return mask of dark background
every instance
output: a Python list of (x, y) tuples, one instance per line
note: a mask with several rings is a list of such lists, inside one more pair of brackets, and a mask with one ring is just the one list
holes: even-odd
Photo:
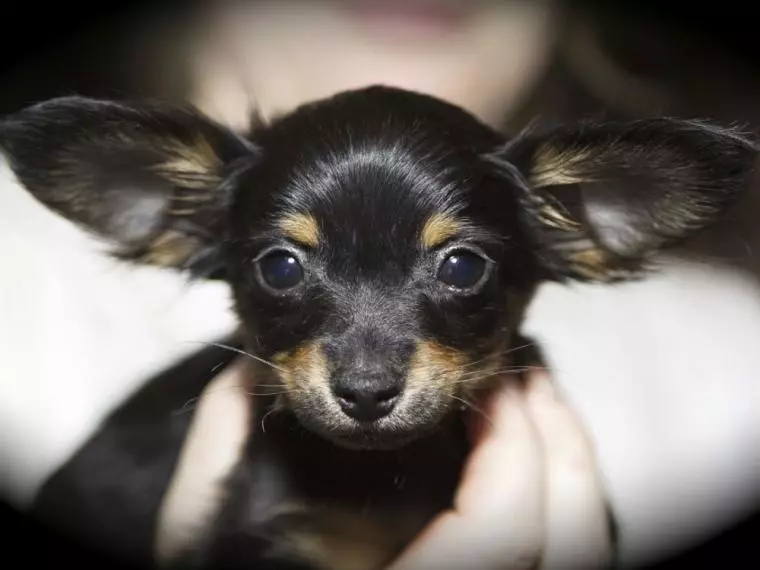
[[(117, 96), (134, 93), (134, 86), (115, 64), (125, 47), (126, 30), (145, 9), (167, 11), (179, 4), (174, 2), (77, 3), (62, 2), (45, 4), (33, 1), (20, 2), (7, 0), (3, 5), (3, 23), (0, 38), (0, 116), (40, 99), (69, 92), (85, 93), (92, 96)], [(760, 79), (760, 52), (757, 48), (758, 20), (755, 16), (756, 9), (751, 2), (649, 2), (634, 0), (626, 2), (608, 0), (600, 2), (583, 2), (589, 8), (601, 10), (609, 21), (628, 22), (645, 20), (675, 31), (696, 31), (718, 49), (745, 63)], [(4, 505), (0, 505), (0, 518), (2, 522), (2, 567), (13, 568), (12, 560), (21, 560), (22, 566), (60, 567), (62, 563), (80, 564), (88, 561), (116, 569), (113, 561), (94, 560), (87, 551), (64, 542)], [(760, 539), (760, 519), (756, 517), (732, 531), (668, 564), (698, 563), (725, 565), (729, 557), (743, 558), (749, 567), (759, 567), (760, 557), (754, 539)], [(182, 2), (183, 9), (191, 9), (191, 3)]]
[[(187, 13), (198, 7), (198, 0), (150, 2), (135, 0), (128, 2), (62, 2), (45, 4), (34, 1), (6, 0), (3, 5), (3, 31), (0, 35), (0, 72), (2, 79), (0, 94), (0, 116), (43, 98), (75, 92), (92, 96), (118, 96), (135, 94), (135, 85), (147, 71), (139, 62), (129, 70), (113, 63), (123, 58), (130, 42), (142, 40), (128, 31), (148, 13), (171, 23), (181, 13)], [(711, 72), (720, 72), (721, 64), (704, 52), (704, 44), (755, 72), (760, 68), (760, 51), (756, 46), (760, 22), (751, 2), (725, 1), (678, 2), (635, 0), (566, 0), (565, 4), (598, 13), (600, 35), (620, 62), (624, 59), (629, 70), (644, 67), (661, 79), (676, 77), (694, 63), (698, 68), (701, 59)], [(747, 102), (741, 101), (743, 88), (731, 86), (724, 95), (733, 107), (739, 106), (760, 125), (760, 105), (755, 106), (754, 92)], [(698, 75), (687, 88), (691, 97), (698, 99), (706, 96), (701, 92), (719, 90), (722, 79), (707, 75), (702, 77)], [(692, 53), (692, 46), (682, 39), (683, 32), (698, 36), (703, 51)], [(675, 38), (663, 45), (663, 30)]]

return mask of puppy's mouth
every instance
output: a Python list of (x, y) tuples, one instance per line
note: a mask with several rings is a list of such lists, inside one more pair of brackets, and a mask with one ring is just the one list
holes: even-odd
[(310, 402), (301, 401), (289, 403), (288, 407), (303, 427), (340, 447), (353, 450), (394, 450), (408, 445), (433, 433), (452, 409), (441, 402), (441, 406), (429, 406), (425, 413), (414, 413), (410, 410), (403, 409), (371, 422), (358, 421), (344, 414), (337, 405), (320, 398), (315, 398)]
[(409, 429), (402, 429), (389, 418), (385, 418), (369, 424), (360, 424), (354, 421), (352, 425), (336, 427), (327, 430), (319, 429), (315, 430), (338, 446), (353, 450), (394, 450), (410, 444), (428, 435), (434, 430), (435, 426), (422, 425)]

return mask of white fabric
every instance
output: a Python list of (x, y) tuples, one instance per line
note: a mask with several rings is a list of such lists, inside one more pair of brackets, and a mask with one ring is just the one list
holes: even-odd
[(644, 282), (613, 287), (546, 285), (534, 301), (525, 328), (546, 347), (557, 381), (584, 418), (595, 439), (601, 466), (622, 527), (624, 557), (652, 556), (719, 530), (760, 498), (760, 292), (757, 285), (741, 274), (686, 263), (675, 264), (663, 273)]
[(27, 505), (43, 481), (93, 432), (105, 414), (151, 375), (183, 356), (201, 348), (197, 341), (212, 341), (235, 328), (227, 286), (219, 284), (189, 284), (186, 278), (167, 270), (128, 267), (104, 256), (102, 245), (67, 221), (44, 208), (20, 186), (0, 156), (0, 485), (18, 507)]

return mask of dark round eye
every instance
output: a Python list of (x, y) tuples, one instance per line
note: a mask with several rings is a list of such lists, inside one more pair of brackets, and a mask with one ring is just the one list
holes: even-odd
[(469, 251), (464, 250), (451, 253), (443, 262), (439, 270), (438, 279), (446, 285), (459, 289), (467, 289), (473, 287), (479, 283), (485, 274), (487, 267), (487, 261), (482, 256)]
[(277, 291), (285, 291), (293, 288), (301, 283), (304, 278), (303, 268), (296, 257), (288, 251), (274, 251), (267, 254), (258, 261), (261, 277), (265, 284), (269, 287)]

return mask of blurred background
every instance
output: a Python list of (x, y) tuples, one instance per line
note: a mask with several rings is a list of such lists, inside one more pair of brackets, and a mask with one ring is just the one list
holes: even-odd
[[(273, 67), (280, 67), (278, 87), (304, 94), (279, 93), (284, 107), (299, 98), (308, 98), (343, 83), (385, 79), (404, 84), (433, 85), (434, 71), (411, 72), (432, 62), (478, 69), (470, 74), (485, 83), (470, 83), (450, 77), (446, 89), (479, 105), (494, 119), (516, 128), (538, 112), (551, 117), (568, 118), (602, 110), (627, 115), (672, 113), (758, 124), (756, 24), (753, 12), (742, 3), (689, 3), (688, 8), (655, 1), (508, 0), (367, 0), (265, 1), (188, 0), (184, 2), (103, 4), (60, 3), (41, 9), (15, 2), (19, 33), (2, 37), (4, 78), (0, 109), (3, 114), (50, 95), (74, 92), (96, 96), (154, 95), (181, 100), (206, 98), (201, 74), (234, 75), (248, 64), (247, 77), (229, 81), (244, 81), (249, 89)], [(254, 86), (258, 98), (269, 98), (274, 88), (267, 83)], [(497, 103), (472, 92), (479, 90), (501, 95), (507, 102)], [(228, 60), (236, 43), (238, 61)], [(307, 63), (330, 57), (309, 70)], [(374, 61), (369, 70), (358, 61)], [(501, 94), (492, 84), (501, 82)]]
[[(132, 1), (128, 6), (56, 4), (8, 7), (3, 38), (0, 116), (49, 97), (72, 94), (112, 98), (154, 97), (193, 104), (219, 121), (246, 133), (251, 110), (271, 118), (306, 101), (377, 82), (428, 92), (461, 105), (498, 128), (514, 133), (536, 118), (546, 123), (596, 116), (635, 118), (662, 114), (709, 119), (760, 135), (760, 51), (756, 49), (757, 25), (751, 5), (726, 2), (687, 3), (545, 0), (283, 0), (240, 2), (211, 0), (150, 4)], [(599, 443), (613, 494), (625, 506), (633, 551), (658, 541), (692, 546), (752, 512), (760, 487), (760, 371), (757, 347), (760, 340), (760, 258), (753, 253), (760, 244), (760, 192), (755, 191), (718, 227), (679, 252), (680, 260), (692, 263), (663, 282), (659, 289), (624, 289), (621, 294), (581, 291), (577, 297), (549, 290), (534, 313), (535, 333), (552, 347), (558, 370), (576, 369), (562, 381), (587, 416)], [(46, 463), (42, 459), (28, 481), (16, 473), (12, 486), (17, 495), (31, 496), (46, 477), (66, 461), (65, 457)], [(652, 346), (667, 352), (673, 362), (653, 372)], [(23, 425), (15, 449), (0, 449), (11, 463), (20, 445), (35, 446), (34, 439), (23, 440)], [(557, 307), (577, 306), (576, 314), (553, 322)], [(698, 519), (714, 519), (680, 536), (677, 531)], [(586, 329), (562, 328), (572, 317), (586, 321)], [(1, 396), (12, 391), (9, 379), (0, 379)], [(587, 348), (566, 343), (567, 336), (579, 336)], [(610, 363), (605, 369), (596, 353), (605, 353)], [(622, 378), (617, 384), (615, 366), (623, 366)], [(116, 402), (103, 400), (103, 414)], [(631, 413), (631, 398), (640, 403)]]

